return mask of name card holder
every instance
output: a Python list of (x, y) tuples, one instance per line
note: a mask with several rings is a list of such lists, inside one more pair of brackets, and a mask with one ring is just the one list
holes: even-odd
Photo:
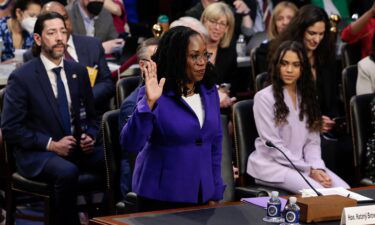
[(375, 224), (375, 205), (370, 205), (368, 206), (364, 206), (352, 207), (344, 208), (342, 214), (340, 225), (346, 224), (347, 225), (364, 225)]

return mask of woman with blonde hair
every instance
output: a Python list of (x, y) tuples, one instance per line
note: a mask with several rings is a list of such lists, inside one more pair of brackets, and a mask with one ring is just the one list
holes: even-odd
[(236, 70), (237, 66), (237, 60), (236, 62), (237, 55), (234, 43), (232, 40), (235, 24), (233, 12), (227, 4), (220, 2), (216, 2), (218, 3), (213, 3), (206, 7), (201, 17), (201, 21), (208, 31), (207, 50), (211, 54), (210, 61), (215, 67), (215, 71), (218, 77), (217, 84), (227, 83), (231, 83), (232, 77)]
[(297, 13), (298, 9), (294, 3), (287, 1), (283, 1), (278, 3), (273, 10), (272, 14), (267, 31), (268, 39), (261, 44), (258, 49), (256, 53), (256, 60), (257, 58), (256, 66), (256, 70), (257, 74), (267, 71), (269, 59), (267, 59), (269, 47), (271, 42), (284, 30)]

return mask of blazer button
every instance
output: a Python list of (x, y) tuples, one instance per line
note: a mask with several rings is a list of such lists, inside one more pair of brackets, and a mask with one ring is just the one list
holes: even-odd
[(195, 144), (199, 146), (201, 146), (203, 143), (202, 139), (198, 138), (200, 139), (196, 139)]

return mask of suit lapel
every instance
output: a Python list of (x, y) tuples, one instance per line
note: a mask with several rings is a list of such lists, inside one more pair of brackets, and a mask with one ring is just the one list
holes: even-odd
[(84, 48), (84, 45), (80, 44), (79, 39), (77, 36), (72, 34), (72, 38), (74, 45), (75, 50), (78, 57), (78, 62), (83, 65), (88, 65), (88, 62), (84, 59), (87, 59), (88, 52), (86, 52), (86, 48)]
[(45, 68), (44, 65), (39, 57), (38, 56), (37, 62), (36, 73), (41, 86), (46, 98), (50, 105), (55, 116), (57, 121), (59, 121), (60, 126), (63, 131), (64, 127), (63, 129), (63, 124), (58, 108), (57, 101), (52, 89), (51, 83), (48, 76)]
[(68, 84), (69, 88), (70, 95), (71, 101), (71, 106), (72, 108), (71, 112), (74, 119), (74, 114), (76, 113), (79, 106), (78, 79), (78, 74), (74, 73), (71, 66), (68, 62), (64, 60), (64, 68)]

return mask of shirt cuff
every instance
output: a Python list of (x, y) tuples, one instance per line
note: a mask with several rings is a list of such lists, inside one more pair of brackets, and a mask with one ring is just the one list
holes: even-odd
[(46, 150), (49, 151), (50, 144), (52, 140), (52, 138), (49, 138), (48, 142), (46, 146)]

